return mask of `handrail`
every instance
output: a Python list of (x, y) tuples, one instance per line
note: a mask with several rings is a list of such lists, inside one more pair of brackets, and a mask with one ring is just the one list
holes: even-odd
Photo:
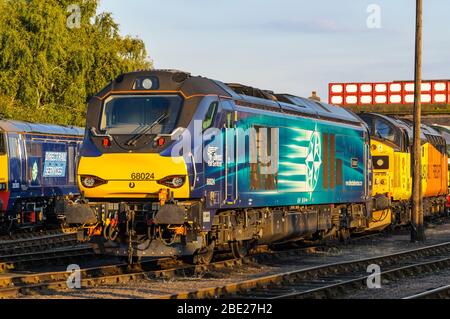
[(192, 161), (194, 175), (193, 179), (193, 183), (191, 187), (191, 190), (194, 190), (196, 185), (197, 177), (197, 173), (195, 159), (193, 154), (191, 153), (189, 153), (189, 155), (191, 158), (191, 163)]
[(228, 192), (228, 144), (227, 146), (228, 141), (228, 137), (227, 130), (228, 130), (226, 124), (224, 124), (225, 134), (225, 145), (224, 150), (225, 164), (225, 191), (223, 203), (225, 204), (227, 202)]
[(110, 134), (106, 133), (102, 134), (98, 133), (95, 127), (91, 127), (89, 130), (91, 134), (95, 137), (105, 137), (110, 139), (111, 141), (112, 139), (112, 138)]
[(236, 203), (238, 199), (239, 195), (238, 194), (238, 154), (238, 147), (239, 141), (238, 130), (237, 125), (234, 125), (236, 139), (235, 137), (235, 144), (236, 142), (235, 149), (235, 194), (234, 203)]

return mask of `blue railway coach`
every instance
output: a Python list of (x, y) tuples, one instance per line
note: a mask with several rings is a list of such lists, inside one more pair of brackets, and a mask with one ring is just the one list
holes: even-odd
[(14, 228), (24, 228), (33, 227), (57, 221), (58, 217), (55, 209), (60, 201), (69, 196), (74, 196), (80, 194), (76, 182), (76, 161), (84, 130), (77, 127), (62, 126), (6, 120), (0, 120), (0, 230), (8, 231)]

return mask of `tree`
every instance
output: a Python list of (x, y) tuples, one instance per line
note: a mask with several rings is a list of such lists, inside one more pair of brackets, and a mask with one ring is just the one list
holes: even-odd
[(0, 0), (0, 116), (17, 119), (39, 122), (50, 122), (62, 124), (84, 125), (86, 101), (119, 74), (139, 69), (147, 69), (151, 67), (143, 41), (139, 39), (120, 35), (118, 25), (109, 13), (96, 14), (99, 0), (79, 0), (79, 11), (73, 5), (74, 0)]

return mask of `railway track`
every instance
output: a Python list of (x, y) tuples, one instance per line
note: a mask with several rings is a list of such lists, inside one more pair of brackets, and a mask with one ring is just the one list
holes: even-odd
[(0, 259), (4, 259), (9, 255), (16, 255), (14, 254), (33, 252), (37, 250), (45, 250), (58, 247), (65, 246), (73, 245), (78, 242), (77, 233), (57, 233), (55, 234), (49, 234), (35, 238), (15, 240), (4, 241), (0, 241)]
[(95, 256), (94, 252), (91, 246), (87, 244), (79, 244), (81, 245), (68, 246), (53, 248), (45, 250), (34, 252), (15, 254), (2, 257), (5, 258), (0, 261), (0, 270), (11, 270), (24, 269), (36, 266), (40, 266), (56, 264), (64, 262), (75, 261), (80, 258), (86, 258)]
[(85, 257), (93, 255), (93, 251), (90, 245), (80, 243), (76, 232), (47, 231), (39, 234), (21, 234), (12, 238), (3, 238), (0, 241), (0, 273), (9, 270), (24, 268), (38, 265), (53, 264), (63, 260)]
[[(165, 258), (149, 260), (130, 266), (125, 263), (84, 269), (80, 270), (81, 280), (81, 288), (88, 288), (97, 286), (118, 284), (138, 280), (144, 280), (160, 278), (189, 277), (213, 271), (220, 271), (226, 268), (232, 269), (244, 265), (256, 265), (276, 263), (289, 257), (300, 257), (307, 254), (324, 252), (337, 248), (342, 244), (323, 243), (319, 245), (288, 249), (277, 251), (272, 251), (267, 247), (260, 247), (258, 252), (253, 255), (239, 259), (232, 259), (222, 255), (222, 259), (207, 265), (187, 265), (177, 260), (170, 258)], [(67, 290), (67, 283), (70, 273), (63, 271), (53, 272), (27, 274), (21, 274), (13, 273), (0, 276), (0, 298), (12, 298), (33, 293), (37, 291), (54, 290)], [(384, 233), (377, 233), (354, 238), (349, 243), (375, 239)], [(195, 293), (191, 292), (165, 296), (161, 298), (174, 298), (195, 297)], [(441, 249), (450, 251), (450, 243), (446, 243)], [(208, 297), (217, 296), (213, 294)]]
[[(81, 280), (81, 287), (86, 288), (104, 285), (111, 285), (129, 282), (136, 280), (144, 280), (161, 278), (190, 277), (210, 271), (219, 271), (225, 268), (233, 268), (241, 266), (245, 264), (253, 264), (295, 256), (299, 256), (316, 251), (320, 251), (324, 246), (318, 247), (309, 247), (279, 251), (273, 251), (259, 252), (254, 255), (238, 259), (225, 259), (216, 261), (206, 265), (188, 265), (178, 260), (170, 258), (164, 258), (148, 260), (134, 265), (129, 265), (125, 263), (95, 267), (80, 270)], [(68, 289), (67, 280), (70, 276), (69, 272), (59, 271), (61, 272), (53, 272), (29, 274), (12, 274), (9, 276), (0, 276), (0, 298), (13, 298), (42, 290), (64, 290)]]
[(0, 245), (11, 243), (26, 242), (26, 241), (55, 236), (67, 234), (68, 235), (72, 234), (76, 234), (77, 232), (76, 228), (70, 228), (66, 229), (50, 229), (38, 231), (25, 231), (19, 232), (9, 235), (0, 235)]
[[(0, 240), (0, 251), (14, 252), (9, 255), (0, 255), (0, 273), (11, 271), (16, 271), (22, 269), (29, 269), (35, 266), (42, 266), (72, 262), (76, 263), (82, 257), (85, 262), (86, 258), (96, 259), (98, 257), (89, 245), (85, 245), (75, 244), (77, 236), (76, 232), (63, 233), (56, 231), (51, 231), (39, 236), (32, 234), (25, 234), (19, 238), (4, 240)], [(147, 275), (154, 277), (173, 277), (179, 275), (183, 276), (194, 275), (199, 272), (203, 272), (216, 269), (224, 266), (244, 263), (254, 259), (251, 257), (242, 258), (242, 261), (232, 260), (230, 256), (225, 255), (221, 257), (227, 260), (222, 260), (207, 266), (186, 266), (175, 269), (167, 269), (162, 273), (155, 272)], [(281, 245), (284, 247), (279, 250), (268, 253), (270, 247), (266, 246), (260, 246), (254, 251), (257, 253), (256, 257), (259, 261), (276, 256), (293, 256), (307, 252), (317, 251), (325, 247), (328, 249), (334, 247), (333, 243), (323, 242), (312, 246), (312, 244), (294, 245)], [(126, 275), (134, 275), (139, 267), (146, 270), (141, 273), (149, 270), (148, 265), (158, 264), (158, 262), (150, 261), (142, 263), (138, 268), (134, 267), (126, 271)], [(87, 286), (98, 283), (91, 274), (101, 274), (105, 272), (101, 267), (86, 273), (90, 280)], [(383, 233), (376, 233), (357, 237), (350, 240), (356, 242), (380, 236)], [(115, 273), (124, 274), (124, 265), (120, 264), (116, 266), (107, 266), (106, 269), (119, 268)], [(67, 273), (61, 273), (55, 272), (53, 278), (68, 277)], [(114, 282), (114, 279), (108, 278), (99, 278), (99, 281)], [(36, 273), (33, 278), (40, 278), (42, 274)], [(47, 273), (43, 273), (42, 278), (48, 278)], [(169, 258), (158, 259), (166, 262)], [(44, 280), (43, 283), (49, 283)], [(139, 276), (139, 272), (135, 275)]]
[(267, 276), (226, 285), (162, 296), (160, 298), (169, 299), (208, 298), (266, 298), (270, 299), (291, 298), (338, 298), (358, 289), (367, 288), (367, 282), (370, 275), (366, 270), (369, 265), (379, 265), (382, 271), (380, 275), (383, 282), (396, 280), (400, 278), (412, 277), (420, 273), (426, 273), (450, 267), (450, 242), (424, 247), (387, 255), (345, 262), (335, 263)]
[(450, 285), (445, 285), (447, 286), (443, 286), (420, 293), (403, 298), (404, 299), (450, 299)]

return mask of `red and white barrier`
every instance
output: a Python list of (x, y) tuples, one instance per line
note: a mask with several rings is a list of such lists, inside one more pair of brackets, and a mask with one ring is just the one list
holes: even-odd
[[(331, 104), (347, 106), (358, 105), (400, 104), (412, 104), (414, 101), (414, 82), (408, 81), (398, 81), (394, 82), (355, 83), (329, 83), (329, 103)], [(421, 87), (421, 100), (423, 104), (450, 104), (450, 80), (441, 80), (439, 81), (423, 81)]]

